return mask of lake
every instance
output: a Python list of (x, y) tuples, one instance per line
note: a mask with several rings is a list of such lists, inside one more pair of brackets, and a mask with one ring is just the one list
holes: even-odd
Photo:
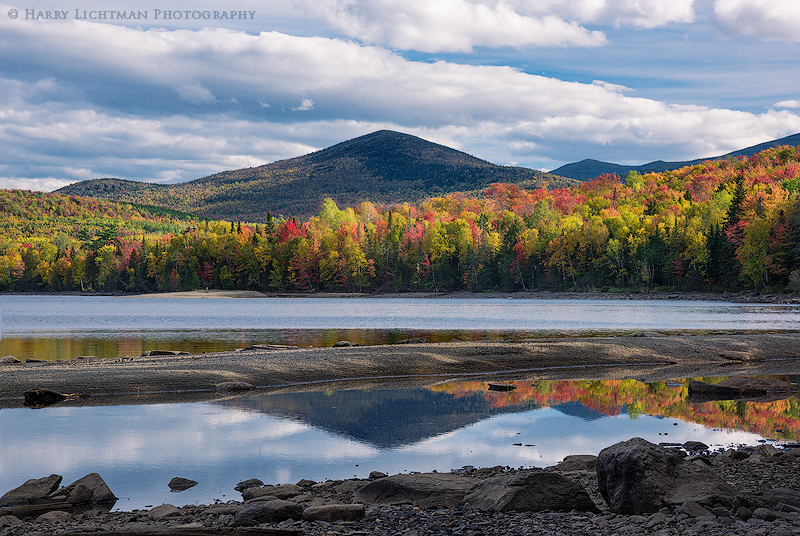
[[(524, 467), (553, 465), (569, 454), (595, 454), (604, 447), (638, 435), (654, 442), (680, 443), (693, 439), (713, 446), (798, 441), (800, 406), (797, 397), (771, 403), (731, 402), (690, 403), (685, 381), (650, 384), (629, 381), (515, 382), (516, 390), (498, 394), (480, 382), (445, 383), (404, 390), (346, 390), (305, 393), (254, 392), (243, 396), (198, 403), (84, 407), (57, 406), (36, 410), (21, 408), (0, 409), (0, 494), (28, 480), (58, 473), (69, 483), (89, 473), (98, 471), (120, 499), (114, 508), (127, 510), (165, 503), (180, 505), (242, 499), (232, 488), (240, 480), (257, 477), (267, 483), (366, 477), (370, 472), (447, 471), (467, 465)], [(341, 339), (366, 344), (394, 343), (408, 337), (424, 336), (432, 341), (623, 335), (644, 331), (710, 333), (800, 332), (800, 306), (693, 301), (600, 300), (343, 298), (185, 299), (168, 297), (36, 296), (0, 295), (0, 355), (57, 360), (89, 355), (107, 358), (139, 354), (145, 350), (225, 351), (251, 344), (280, 344), (330, 346)], [(174, 475), (194, 479), (201, 484), (176, 495), (166, 485)], [(783, 378), (797, 385), (797, 377)]]
[[(54, 407), (38, 409), (0, 409), (0, 494), (30, 479), (60, 473), (67, 484), (91, 472), (99, 472), (119, 499), (114, 508), (125, 510), (163, 504), (205, 504), (242, 499), (232, 488), (239, 481), (257, 477), (266, 483), (294, 483), (303, 478), (317, 480), (367, 477), (373, 469), (390, 474), (414, 471), (447, 471), (465, 466), (543, 467), (556, 464), (569, 454), (596, 454), (604, 447), (637, 436), (653, 442), (682, 443), (692, 439), (716, 447), (743, 444), (753, 445), (765, 440), (796, 441), (800, 423), (800, 402), (797, 397), (770, 403), (732, 402), (690, 403), (685, 382), (644, 384), (635, 380), (591, 381), (514, 382), (518, 389), (507, 393), (492, 391), (482, 382), (445, 383), (404, 390), (353, 390), (273, 394), (258, 392), (212, 402), (96, 407)], [(197, 480), (200, 485), (180, 493), (170, 492), (166, 484), (175, 476)]]
[(79, 356), (116, 357), (124, 355), (137, 356), (146, 350), (184, 350), (192, 353), (226, 351), (253, 344), (284, 344), (300, 346), (331, 346), (342, 339), (363, 344), (391, 344), (410, 337), (425, 337), (432, 342), (455, 340), (518, 339), (545, 337), (628, 335), (642, 331), (659, 331), (665, 333), (743, 333), (789, 331), (800, 331), (800, 305), (760, 304), (737, 304), (713, 301), (649, 300), (559, 300), (487, 298), (474, 299), (448, 298), (309, 298), (200, 299), (166, 297), (50, 296), (0, 295), (0, 355), (13, 355), (20, 359), (72, 359)]

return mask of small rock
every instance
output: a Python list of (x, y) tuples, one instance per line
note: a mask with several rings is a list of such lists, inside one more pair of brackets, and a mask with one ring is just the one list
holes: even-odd
[(363, 518), (365, 514), (365, 506), (362, 504), (334, 504), (322, 506), (310, 506), (304, 510), (302, 516), (304, 520), (311, 521), (323, 521), (331, 523), (338, 521), (354, 521)]
[(20, 360), (15, 357), (11, 355), (6, 356), (0, 357), (0, 364), (20, 364), (21, 362)]
[(349, 341), (339, 341), (333, 344), (333, 348), (349, 347), (360, 346), (360, 344), (351, 342)]
[(59, 392), (47, 389), (31, 389), (23, 392), (24, 400), (24, 405), (31, 407), (37, 408), (49, 406), (57, 403), (66, 400), (67, 396)]
[(769, 458), (777, 456), (782, 453), (774, 446), (769, 444), (763, 444), (758, 447), (757, 454), (765, 458)]
[(778, 518), (774, 511), (766, 508), (756, 508), (752, 513), (752, 517), (756, 519), (760, 519), (766, 521), (773, 521)]
[(591, 455), (569, 455), (564, 458), (562, 462), (555, 466), (555, 470), (563, 472), (568, 472), (580, 470), (594, 471), (596, 468), (597, 456)]
[(709, 447), (706, 444), (699, 441), (688, 441), (683, 444), (683, 448), (690, 452), (706, 451)]
[(184, 514), (178, 508), (173, 505), (169, 504), (164, 504), (154, 508), (149, 511), (147, 515), (149, 519), (154, 520), (159, 520), (163, 518), (172, 517), (183, 517)]
[(3, 516), (0, 516), (0, 528), (14, 526), (22, 524), (22, 521), (15, 516), (11, 515), (7, 515)]
[(227, 392), (246, 391), (256, 389), (255, 385), (245, 382), (224, 382), (220, 383), (215, 386), (215, 391), (220, 392)]
[(36, 522), (41, 523), (61, 523), (69, 521), (74, 517), (69, 512), (61, 511), (51, 511), (40, 515), (36, 518)]
[(275, 500), (254, 502), (237, 511), (230, 525), (234, 527), (244, 527), (255, 526), (262, 523), (271, 523), (283, 521), (289, 519), (300, 519), (303, 511), (303, 507), (296, 503), (277, 499)]
[(196, 481), (180, 477), (174, 477), (168, 484), (169, 488), (173, 491), (178, 491), (176, 492), (184, 491), (193, 487), (199, 483)]
[(428, 339), (424, 337), (415, 337), (403, 340), (397, 342), (397, 344), (424, 344), (429, 343)]

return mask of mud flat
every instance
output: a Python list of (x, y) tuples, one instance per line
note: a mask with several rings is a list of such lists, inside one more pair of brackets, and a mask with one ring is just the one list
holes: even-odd
[(649, 382), (686, 377), (785, 374), (800, 374), (800, 345), (796, 334), (716, 335), (701, 336), (642, 333), (632, 337), (542, 339), (515, 341), (459, 342), (316, 348), (259, 347), (223, 353), (133, 356), (99, 360), (83, 359), (69, 361), (10, 363), (0, 364), (0, 407), (19, 407), (24, 391), (37, 388), (90, 396), (73, 400), (71, 404), (122, 403), (147, 402), (151, 399), (187, 401), (219, 396), (213, 389), (221, 382), (245, 382), (266, 390), (316, 390), (380, 385), (400, 387), (452, 380), (633, 379)]

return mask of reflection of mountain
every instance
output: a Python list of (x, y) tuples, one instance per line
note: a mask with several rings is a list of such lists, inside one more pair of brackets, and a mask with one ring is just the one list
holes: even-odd
[(600, 420), (604, 415), (598, 411), (582, 405), (578, 402), (567, 402), (555, 406), (552, 408), (566, 415), (573, 416), (588, 421)]
[(518, 405), (494, 406), (477, 392), (474, 396), (455, 398), (446, 393), (422, 389), (397, 390), (345, 391), (244, 396), (217, 402), (222, 405), (294, 419), (315, 427), (322, 429), (382, 448), (394, 448), (413, 443), (467, 426), (498, 414), (519, 412), (538, 408), (537, 404), (531, 400)]

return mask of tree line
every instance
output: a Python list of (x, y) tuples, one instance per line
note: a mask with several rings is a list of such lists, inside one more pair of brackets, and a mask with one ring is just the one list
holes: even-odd
[(161, 292), (204, 288), (273, 291), (575, 291), (736, 291), (750, 289), (772, 292), (800, 291), (800, 148), (779, 146), (749, 157), (711, 161), (677, 170), (646, 174), (604, 175), (573, 188), (527, 190), (517, 185), (494, 184), (480, 196), (453, 194), (420, 202), (380, 206), (369, 202), (343, 209), (327, 198), (317, 216), (304, 219), (270, 215), (258, 224), (183, 218), (137, 206), (60, 195), (0, 190), (0, 291), (85, 290), (137, 292)]

